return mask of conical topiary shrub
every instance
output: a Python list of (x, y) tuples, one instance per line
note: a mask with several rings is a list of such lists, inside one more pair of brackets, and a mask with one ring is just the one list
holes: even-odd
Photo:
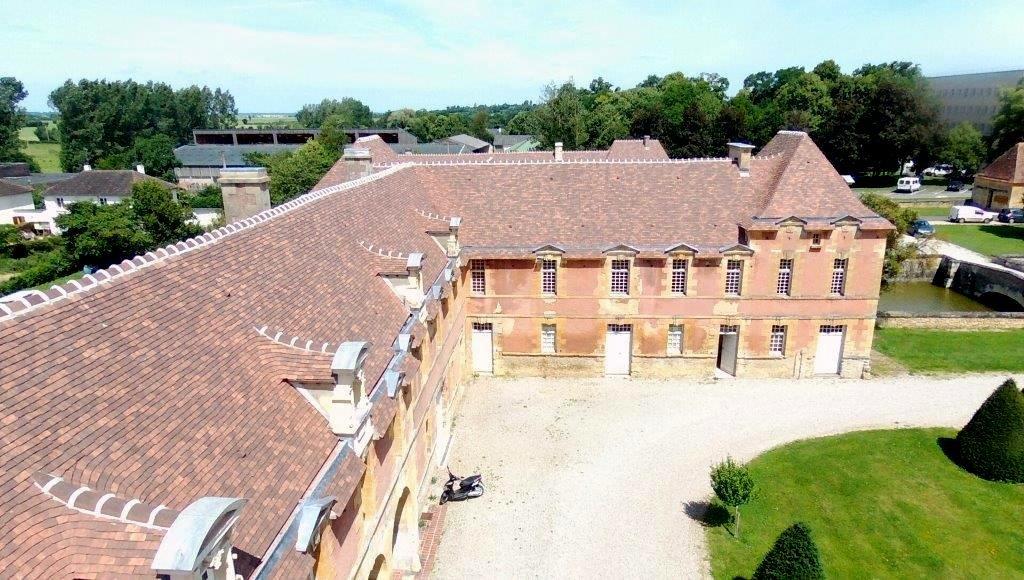
[(1014, 381), (1010, 378), (991, 394), (957, 436), (957, 450), (961, 465), (972, 473), (989, 480), (1024, 483), (1024, 395), (1018, 390)]
[(783, 531), (753, 574), (752, 580), (817, 580), (825, 577), (819, 551), (811, 536), (809, 526), (798, 522)]

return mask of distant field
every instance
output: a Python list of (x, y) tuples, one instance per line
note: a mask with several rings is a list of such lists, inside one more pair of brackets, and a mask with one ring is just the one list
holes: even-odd
[(42, 172), (60, 172), (61, 170), (59, 159), (60, 147), (59, 143), (41, 143), (37, 141), (33, 142), (26, 142), (25, 152), (39, 163)]
[(236, 126), (239, 128), (256, 128), (262, 126), (271, 126), (279, 128), (299, 128), (299, 125), (294, 115), (287, 114), (250, 113), (252, 114), (239, 114)]

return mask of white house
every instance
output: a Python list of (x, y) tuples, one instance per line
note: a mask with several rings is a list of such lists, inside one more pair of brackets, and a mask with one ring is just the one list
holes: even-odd
[(131, 195), (133, 184), (145, 180), (152, 180), (173, 189), (175, 185), (144, 174), (144, 168), (140, 165), (137, 170), (96, 170), (86, 169), (67, 180), (56, 183), (44, 192), (44, 209), (38, 211), (39, 221), (47, 223), (50, 232), (59, 233), (55, 220), (57, 216), (67, 211), (67, 207), (76, 202), (89, 201), (102, 205), (118, 203)]
[(28, 221), (24, 214), (34, 211), (32, 188), (0, 178), (0, 224), (9, 224), (20, 225)]

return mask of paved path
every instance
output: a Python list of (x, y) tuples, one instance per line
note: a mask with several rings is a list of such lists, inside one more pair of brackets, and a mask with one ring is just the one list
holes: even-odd
[(942, 425), (961, 426), (1005, 375), (936, 379), (905, 377), (881, 380), (740, 380), (711, 382), (604, 379), (575, 380), (555, 379), (480, 380), (470, 385), (456, 424), (451, 466), (457, 474), (482, 473), (488, 491), (482, 498), (450, 505), (434, 576), (440, 578), (523, 578), (576, 577), (627, 578), (693, 578), (708, 574), (702, 527), (686, 513), (709, 498), (708, 468), (728, 454), (744, 462), (768, 449), (793, 440), (860, 429)]

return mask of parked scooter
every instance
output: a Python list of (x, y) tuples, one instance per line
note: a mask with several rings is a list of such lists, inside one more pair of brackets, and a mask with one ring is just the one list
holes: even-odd
[(481, 496), (484, 492), (484, 488), (481, 475), (474, 475), (463, 478), (453, 475), (449, 468), (449, 478), (445, 485), (440, 497), (439, 503), (444, 504), (449, 501), (460, 501)]

